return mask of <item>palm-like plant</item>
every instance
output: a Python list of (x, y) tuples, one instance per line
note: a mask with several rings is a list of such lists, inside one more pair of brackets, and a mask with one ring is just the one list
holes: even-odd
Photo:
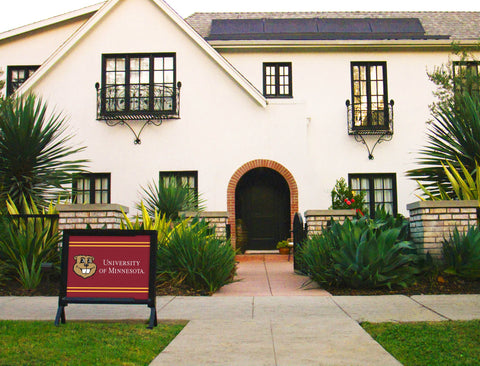
[(9, 195), (18, 207), (22, 207), (22, 197), (29, 199), (42, 206), (48, 201), (56, 197), (64, 191), (63, 186), (70, 182), (72, 173), (80, 172), (86, 160), (70, 160), (71, 156), (83, 150), (85, 148), (72, 148), (67, 145), (73, 136), (66, 134), (65, 118), (59, 114), (47, 115), (47, 105), (39, 98), (33, 95), (10, 98), (0, 104), (0, 202), (5, 202)]
[(474, 173), (476, 168), (476, 161), (480, 161), (480, 98), (476, 95), (465, 92), (456, 95), (455, 99), (438, 106), (434, 115), (434, 119), (427, 135), (428, 145), (420, 151), (419, 168), (408, 171), (407, 176), (418, 181), (434, 195), (439, 195), (442, 189), (448, 194), (453, 190), (445, 170), (442, 164), (450, 164), (457, 170), (462, 170), (461, 163), (469, 173)]
[[(185, 185), (179, 185), (173, 180), (170, 181), (158, 184), (155, 182), (151, 183), (150, 182), (146, 188), (142, 187), (143, 192), (142, 199), (145, 203), (145, 206), (149, 215), (153, 217), (156, 211), (161, 215), (165, 215), (168, 219), (175, 220), (179, 218), (179, 212), (184, 211), (198, 211), (203, 209), (204, 202), (192, 189)], [(140, 204), (137, 208), (141, 209)]]

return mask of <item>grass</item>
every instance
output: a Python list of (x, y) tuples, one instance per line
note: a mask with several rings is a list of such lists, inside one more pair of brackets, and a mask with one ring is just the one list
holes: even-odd
[(113, 323), (103, 322), (68, 322), (58, 327), (54, 326), (53, 322), (35, 321), (0, 321), (0, 365), (135, 365), (148, 365), (176, 336), (184, 327), (186, 323), (160, 323), (152, 330), (147, 329), (145, 324), (140, 322)]
[(390, 353), (405, 366), (413, 365), (417, 366), (428, 365), (440, 366), (445, 365), (451, 366), (456, 365), (480, 365), (480, 319), (470, 321), (427, 322), (409, 323), (362, 323), (362, 327), (379, 343)]

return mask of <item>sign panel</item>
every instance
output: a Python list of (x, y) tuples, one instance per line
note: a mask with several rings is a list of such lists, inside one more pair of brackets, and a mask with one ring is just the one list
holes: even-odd
[(59, 315), (64, 323), (64, 307), (71, 303), (104, 303), (127, 304), (145, 304), (154, 309), (155, 301), (156, 244), (157, 231), (95, 230), (65, 230), (63, 236), (62, 259), (62, 281), (59, 300), (59, 312), (56, 319), (57, 325)]

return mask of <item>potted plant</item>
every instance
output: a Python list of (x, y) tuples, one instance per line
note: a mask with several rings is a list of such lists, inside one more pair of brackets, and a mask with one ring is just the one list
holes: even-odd
[(290, 248), (289, 244), (287, 240), (283, 240), (283, 241), (278, 242), (276, 247), (279, 249), (279, 253), (282, 254), (289, 254), (290, 250)]

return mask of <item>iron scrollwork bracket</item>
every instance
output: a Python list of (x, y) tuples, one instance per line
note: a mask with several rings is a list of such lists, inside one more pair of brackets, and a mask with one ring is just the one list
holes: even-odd
[(132, 126), (127, 122), (129, 121), (119, 120), (107, 120), (105, 121), (107, 125), (108, 126), (113, 127), (119, 125), (124, 125), (128, 127), (134, 135), (135, 137), (134, 142), (135, 146), (141, 144), (141, 141), (140, 136), (143, 130), (147, 125), (151, 124), (155, 126), (159, 126), (162, 124), (163, 120), (159, 119), (161, 120), (148, 120), (144, 122), (138, 133), (134, 130)]

